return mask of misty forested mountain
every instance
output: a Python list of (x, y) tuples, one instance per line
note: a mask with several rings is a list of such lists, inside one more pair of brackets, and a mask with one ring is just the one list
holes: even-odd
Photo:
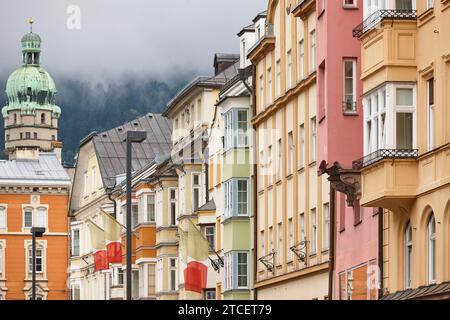
[[(119, 83), (111, 81), (110, 83), (93, 85), (87, 82), (60, 78), (55, 79), (58, 91), (57, 97), (57, 104), (62, 110), (59, 126), (59, 140), (64, 143), (63, 158), (66, 163), (73, 164), (80, 140), (93, 131), (101, 132), (107, 130), (145, 114), (149, 112), (160, 113), (164, 111), (167, 103), (189, 80), (190, 74), (178, 79), (165, 81), (151, 80), (143, 80), (133, 77), (123, 80)], [(4, 91), (7, 79), (0, 79), (0, 108), (6, 104), (6, 95)], [(4, 132), (3, 119), (0, 128), (0, 150), (4, 151)]]

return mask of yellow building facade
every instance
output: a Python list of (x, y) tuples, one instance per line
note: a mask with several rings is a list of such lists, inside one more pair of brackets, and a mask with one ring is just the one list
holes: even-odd
[[(362, 45), (362, 78), (364, 87), (365, 133), (365, 157), (354, 163), (354, 167), (360, 168), (362, 176), (361, 204), (368, 207), (380, 207), (385, 208), (383, 222), (383, 292), (386, 300), (399, 298), (394, 293), (408, 290), (417, 293), (416, 298), (441, 298), (449, 292), (436, 293), (450, 278), (450, 255), (447, 249), (450, 243), (450, 128), (448, 124), (450, 120), (450, 44), (447, 36), (450, 31), (450, 1), (444, 0), (434, 1), (408, 1), (388, 3), (382, 8), (365, 8), (365, 22), (354, 30), (354, 35), (360, 38)], [(429, 293), (420, 293), (413, 290), (423, 286), (431, 286)], [(408, 291), (403, 298), (408, 298)]]
[(257, 197), (255, 205), (256, 266), (255, 295), (257, 299), (328, 299), (329, 244), (324, 242), (324, 232), (328, 232), (329, 228), (323, 214), (329, 204), (329, 185), (326, 176), (317, 176), (316, 149), (317, 126), (316, 111), (316, 71), (317, 67), (316, 56), (317, 49), (316, 26), (316, 1), (279, 0), (269, 1), (265, 34), (249, 52), (249, 57), (255, 66), (255, 94), (256, 102), (255, 115), (252, 121), (256, 132), (255, 148), (257, 168)]

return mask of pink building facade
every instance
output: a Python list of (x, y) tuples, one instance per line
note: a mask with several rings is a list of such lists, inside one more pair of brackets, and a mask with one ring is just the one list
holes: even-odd
[(361, 299), (377, 299), (378, 257), (378, 209), (361, 208), (358, 199), (358, 172), (352, 170), (352, 162), (356, 159), (363, 157), (363, 124), (364, 120), (362, 104), (361, 59), (361, 43), (351, 35), (353, 28), (363, 20), (363, 1), (339, 0), (341, 1), (317, 1), (317, 81), (318, 85), (317, 108), (317, 160), (320, 165), (319, 174), (328, 174), (331, 183), (330, 198), (330, 218), (333, 229), (330, 233), (331, 237), (331, 249), (330, 294), (333, 299)]

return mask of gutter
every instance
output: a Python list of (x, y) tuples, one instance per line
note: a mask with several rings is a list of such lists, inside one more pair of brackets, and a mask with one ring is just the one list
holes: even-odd
[(330, 237), (329, 268), (329, 272), (328, 295), (328, 299), (333, 300), (334, 269), (335, 263), (335, 243), (336, 245), (335, 236), (335, 222), (336, 204), (335, 206), (336, 191), (330, 183)]

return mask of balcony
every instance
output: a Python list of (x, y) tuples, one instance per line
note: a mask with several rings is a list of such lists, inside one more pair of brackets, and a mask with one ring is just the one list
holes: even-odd
[(308, 15), (314, 12), (315, 9), (315, 5), (316, 1), (314, 0), (298, 0), (297, 5), (293, 8), (292, 13), (295, 17), (298, 17), (302, 19), (307, 19)]
[(418, 181), (418, 150), (403, 150), (383, 149), (370, 154), (363, 158), (358, 160), (353, 163), (353, 169), (361, 171), (361, 197), (360, 201), (361, 205), (368, 207), (380, 207), (385, 208), (394, 212), (408, 212), (417, 195)]
[(388, 19), (393, 20), (417, 20), (417, 10), (393, 10), (383, 9), (377, 11), (371, 15), (364, 21), (361, 24), (354, 28), (353, 33), (353, 37), (359, 38), (369, 31), (373, 29), (378, 25), (384, 20)]

